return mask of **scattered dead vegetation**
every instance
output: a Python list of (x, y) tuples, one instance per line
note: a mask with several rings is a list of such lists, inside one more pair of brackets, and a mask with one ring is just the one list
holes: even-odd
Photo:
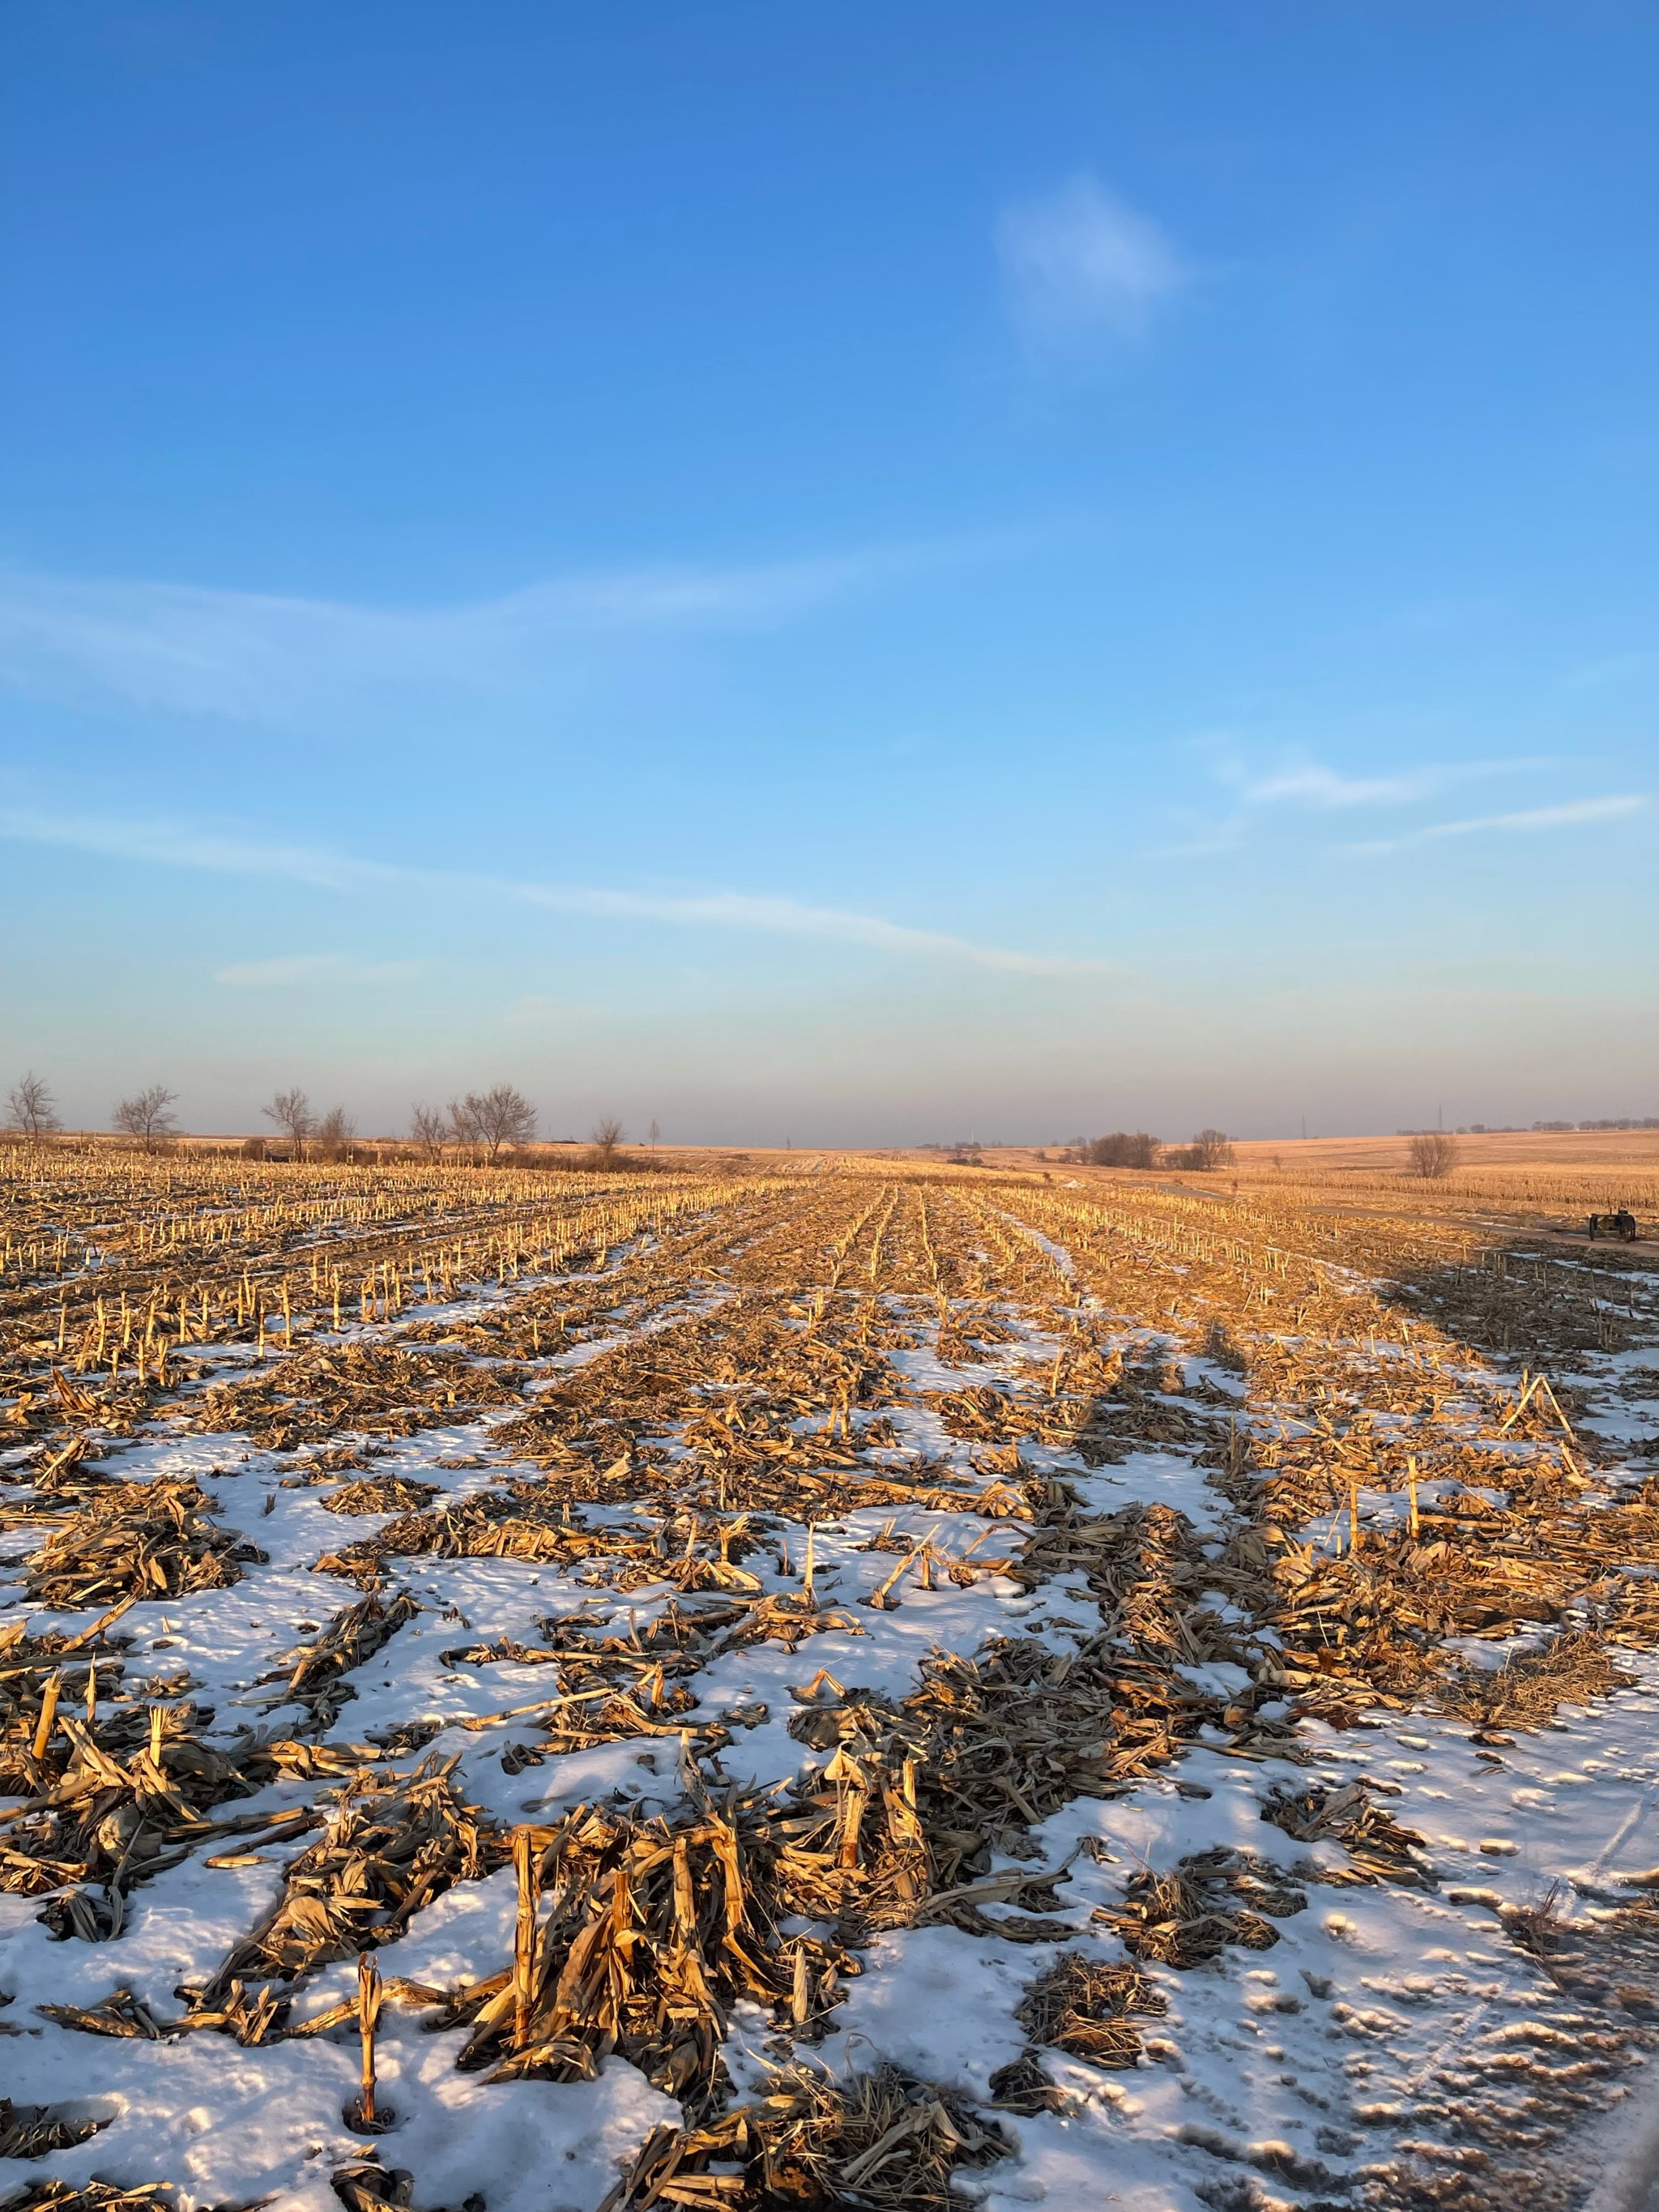
[(1182, 1858), (1175, 1868), (1160, 1875), (1148, 1869), (1131, 1878), (1121, 1909), (1098, 1908), (1094, 1917), (1116, 1932), (1133, 1957), (1188, 1971), (1207, 1963), (1230, 1944), (1259, 1951), (1271, 1948), (1280, 1939), (1273, 1922), (1306, 1909), (1306, 1893), (1287, 1882), (1279, 1869), (1255, 1855), (1218, 1846)]
[(337, 1553), (325, 1554), (315, 1563), (317, 1571), (339, 1575), (368, 1588), (378, 1587), (387, 1559), (428, 1555), (444, 1559), (494, 1557), (565, 1564), (606, 1547), (610, 1534), (591, 1534), (572, 1519), (568, 1504), (560, 1504), (537, 1484), (517, 1484), (503, 1489), (481, 1492), (425, 1510), (400, 1514), (372, 1535)]
[(1054, 2047), (1105, 2068), (1132, 2066), (1144, 2050), (1143, 2038), (1133, 2022), (1136, 2017), (1160, 2017), (1168, 2010), (1165, 1998), (1154, 1984), (1134, 1966), (1101, 1961), (1073, 1951), (1063, 1953), (1027, 1992), (1016, 2016), (1035, 2045)]
[[(1200, 1449), (1212, 1444), (1216, 1433), (1212, 1416), (1198, 1406), (1180, 1366), (1158, 1352), (1138, 1356), (1119, 1346), (1097, 1343), (1085, 1338), (1070, 1345), (1052, 1369), (1033, 1368), (1011, 1384), (980, 1384), (954, 1391), (924, 1394), (950, 1434), (966, 1439), (1001, 1444), (1036, 1442), (1079, 1458), (1091, 1469), (1120, 1462), (1133, 1449), (1152, 1448)], [(1208, 1403), (1219, 1395), (1205, 1385)]]
[(46, 2106), (15, 2106), (10, 2099), (0, 2095), (0, 2159), (33, 2160), (71, 2147), (93, 2136), (109, 2122), (93, 2118), (66, 2118), (57, 2107)]
[(327, 1511), (351, 1516), (414, 1512), (424, 1507), (440, 1493), (438, 1486), (406, 1477), (386, 1475), (361, 1480), (342, 1486), (321, 1502)]
[(122, 1595), (169, 1598), (232, 1585), (240, 1579), (243, 1564), (262, 1560), (265, 1554), (235, 1531), (210, 1517), (218, 1504), (191, 1479), (110, 1484), (94, 1490), (82, 1506), (57, 1528), (29, 1561), (25, 1577), (30, 1595), (39, 1603), (61, 1611), (87, 1607)]
[[(179, 2200), (179, 2192), (171, 2185), (155, 2183), (130, 2187), (93, 2180), (77, 2186), (58, 2179), (31, 2183), (0, 2200), (0, 2212), (155, 2212), (158, 2204), (171, 2211)], [(245, 2212), (245, 2207), (215, 2207), (212, 2212)]]
[(505, 1972), (473, 1987), (442, 2019), (471, 2023), (462, 2067), (490, 2069), (490, 2079), (592, 2080), (602, 2058), (617, 2050), (696, 2117), (718, 2099), (725, 2083), (719, 2049), (734, 2003), (750, 1998), (804, 2032), (836, 2003), (837, 1975), (854, 1969), (842, 1948), (816, 1936), (781, 1937), (777, 1920), (797, 1908), (799, 1846), (792, 1846), (757, 1802), (673, 1823), (584, 1807), (550, 1828), (515, 1831), (520, 1911), (513, 1963)]
[(195, 2010), (219, 2011), (238, 1983), (277, 1981), (289, 1988), (325, 1963), (392, 1942), (405, 1930), (414, 1914), (459, 1881), (477, 1880), (505, 1863), (508, 1850), (499, 1829), (461, 1798), (452, 1780), (458, 1760), (428, 1758), (410, 1775), (356, 1774), (342, 1791), (324, 1836), (288, 1864), (282, 1896), (191, 2000)]
[[(349, 2212), (380, 2212), (380, 2207), (407, 2208), (414, 2205), (415, 2176), (408, 2168), (384, 2166), (376, 2154), (369, 2153), (335, 2169), (330, 2177), (333, 2192)], [(486, 2199), (482, 2192), (475, 2192), (464, 2199), (458, 2212), (486, 2212)], [(438, 2206), (432, 2212), (452, 2212), (452, 2208)]]
[(40, 1917), (56, 1936), (109, 1941), (122, 1932), (126, 1893), (185, 1859), (199, 1845), (224, 1836), (259, 1831), (272, 1840), (296, 1833), (311, 1821), (307, 1812), (210, 1818), (208, 1808), (254, 1792), (282, 1775), (306, 1771), (313, 1764), (305, 1747), (283, 1743), (248, 1744), (228, 1750), (203, 1741), (194, 1706), (112, 1705), (97, 1724), (42, 1707), (36, 1793), (0, 1822), (0, 1891), (49, 1899)]
[(1439, 1709), (1474, 1723), (1477, 1741), (1508, 1728), (1534, 1729), (1547, 1725), (1562, 1703), (1586, 1705), (1637, 1679), (1614, 1665), (1601, 1636), (1589, 1630), (1555, 1635), (1539, 1648), (1515, 1654), (1493, 1668), (1465, 1662), (1451, 1670), (1435, 1695)]
[(282, 1683), (283, 1688), (271, 1695), (270, 1705), (297, 1703), (310, 1705), (309, 1726), (319, 1733), (331, 1727), (341, 1708), (356, 1694), (343, 1677), (378, 1652), (398, 1629), (419, 1614), (420, 1605), (408, 1592), (399, 1592), (386, 1603), (374, 1592), (337, 1613), (315, 1640), (287, 1654), (280, 1668), (259, 1678), (262, 1683)]
[(1269, 1793), (1261, 1816), (1299, 1841), (1332, 1840), (1341, 1844), (1352, 1864), (1345, 1874), (1305, 1869), (1299, 1870), (1323, 1882), (1389, 1882), (1416, 1888), (1432, 1887), (1435, 1879), (1421, 1833), (1401, 1826), (1375, 1804), (1365, 1785), (1356, 1782), (1336, 1788), (1307, 1787), (1296, 1792), (1279, 1784)]
[(837, 2081), (800, 2063), (781, 2070), (771, 2094), (698, 2130), (657, 2129), (599, 2212), (641, 2212), (655, 2204), (730, 2208), (730, 2212), (768, 2212), (768, 2207), (799, 2206), (805, 2212), (836, 2212), (836, 2208), (865, 2204), (883, 2212), (953, 2212), (952, 2176), (959, 2167), (981, 2168), (1007, 2155), (1012, 2146), (996, 2123), (976, 2116), (960, 2096), (885, 2064)]
[(392, 1343), (350, 1341), (315, 1346), (282, 1359), (267, 1370), (240, 1382), (216, 1385), (208, 1392), (198, 1425), (209, 1431), (246, 1431), (258, 1448), (287, 1452), (303, 1445), (331, 1443), (344, 1431), (386, 1439), (407, 1437), (424, 1428), (451, 1424), (519, 1402), (518, 1377), (511, 1369), (479, 1366), (459, 1348), (410, 1351)]
[[(36, 1796), (62, 1776), (66, 1744), (56, 1727), (58, 1708), (87, 1707), (89, 1724), (97, 1713), (100, 1694), (106, 1704), (119, 1697), (131, 1638), (109, 1637), (108, 1628), (130, 1607), (130, 1599), (112, 1608), (89, 1629), (71, 1636), (52, 1629), (31, 1637), (26, 1615), (21, 1615), (0, 1630), (0, 1792), (27, 1797)], [(130, 1735), (132, 1715), (125, 1715)], [(106, 1735), (106, 1747), (116, 1747)]]

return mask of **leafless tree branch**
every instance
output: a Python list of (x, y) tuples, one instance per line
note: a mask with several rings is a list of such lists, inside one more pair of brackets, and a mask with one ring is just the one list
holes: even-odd
[(162, 1144), (178, 1134), (179, 1124), (171, 1109), (176, 1103), (177, 1093), (159, 1082), (133, 1096), (119, 1101), (112, 1111), (112, 1128), (139, 1141), (147, 1152), (155, 1152)]
[(295, 1161), (304, 1161), (307, 1144), (315, 1131), (317, 1124), (306, 1094), (296, 1087), (289, 1091), (278, 1093), (270, 1103), (262, 1109), (264, 1115), (272, 1120), (292, 1143)]
[(33, 1139), (63, 1127), (56, 1109), (55, 1097), (48, 1085), (30, 1071), (7, 1093), (8, 1126)]

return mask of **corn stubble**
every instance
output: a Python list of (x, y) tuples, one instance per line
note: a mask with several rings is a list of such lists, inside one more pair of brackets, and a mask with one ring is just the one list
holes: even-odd
[[(1079, 1796), (1114, 1797), (1176, 1767), (1199, 1739), (1242, 1759), (1297, 1756), (1297, 1721), (1428, 1705), (1469, 1722), (1489, 1743), (1625, 1679), (1614, 1655), (1659, 1643), (1659, 1493), (1651, 1485), (1610, 1484), (1581, 1406), (1546, 1370), (1573, 1348), (1644, 1341), (1651, 1293), (1622, 1261), (1606, 1261), (1588, 1293), (1556, 1263), (1521, 1257), (1539, 1192), (1413, 1190), (1410, 1208), (1333, 1214), (1331, 1188), (1279, 1177), (1202, 1197), (1128, 1180), (1085, 1190), (942, 1174), (571, 1180), (502, 1171), (228, 1169), (65, 1150), (9, 1188), (0, 1379), (31, 1486), (5, 1524), (33, 1540), (26, 1585), (46, 1609), (104, 1608), (81, 1637), (6, 1630), (0, 1643), (0, 1762), (23, 1801), (0, 1827), (0, 1887), (35, 1897), (70, 1937), (118, 1940), (123, 1898), (166, 1865), (323, 1832), (288, 1863), (281, 1897), (173, 2018), (157, 2018), (123, 1985), (98, 2006), (46, 2008), (58, 2024), (101, 2037), (210, 2032), (248, 2043), (351, 2030), (362, 2045), (358, 2122), (376, 2125), (373, 2043), (383, 2003), (466, 2032), (461, 2063), (486, 2082), (591, 2079), (613, 2052), (679, 2100), (685, 2124), (656, 2131), (607, 2201), (646, 2205), (939, 2208), (953, 2173), (1011, 2147), (993, 2112), (881, 2062), (832, 2080), (808, 2055), (876, 1932), (939, 1923), (1006, 1941), (1077, 1942), (1032, 1831)], [(673, 1744), (682, 1803), (586, 1805), (546, 1826), (497, 1826), (457, 1786), (455, 1762), (331, 1741), (352, 1674), (416, 1617), (417, 1601), (394, 1585), (401, 1560), (511, 1559), (568, 1572), (599, 1598), (667, 1586), (678, 1595), (626, 1633), (550, 1620), (538, 1647), (490, 1637), (441, 1655), (451, 1666), (512, 1663), (532, 1694), (464, 1726), (538, 1739), (509, 1747), (509, 1769), (624, 1739)], [(1378, 1784), (1277, 1789), (1262, 1814), (1311, 1852), (1293, 1879), (1236, 1848), (1137, 1872), (1091, 1929), (1098, 1948), (1062, 1950), (1026, 1990), (1026, 2051), (993, 2082), (994, 2106), (1054, 2109), (1045, 2052), (1119, 2069), (1146, 2057), (1165, 1999), (1156, 1978), (1267, 1948), (1314, 1884), (1436, 1882), (1423, 1839), (1377, 1804)], [(259, 1558), (194, 1481), (109, 1482), (94, 1462), (143, 1420), (247, 1433), (333, 1513), (391, 1517), (318, 1559), (315, 1571), (356, 1585), (260, 1686), (301, 1718), (283, 1738), (208, 1741), (186, 1683), (138, 1683), (119, 1615), (133, 1601), (226, 1587)], [(994, 1637), (971, 1656), (934, 1652), (907, 1695), (844, 1686), (820, 1669), (793, 1692), (789, 1731), (812, 1761), (786, 1788), (735, 1790), (718, 1754), (755, 1716), (701, 1710), (696, 1678), (714, 1660), (759, 1641), (810, 1645), (914, 1592), (994, 1574), (1085, 1617), (1063, 1656), (1037, 1638)], [(453, 1883), (513, 1866), (519, 1900), (512, 1956), (453, 1990), (380, 1969), (414, 1915)], [(1596, 2025), (1599, 2078), (1614, 2085), (1650, 2035), (1583, 1933), (1548, 1915), (1504, 1925)], [(1412, 2124), (1484, 2147), (1487, 2188), (1523, 2135), (1534, 2176), (1584, 2095), (1496, 2088), (1478, 2112), (1425, 2092)], [(1162, 1504), (1099, 1512), (1076, 1479), (1150, 1446), (1196, 1460), (1231, 1505), (1219, 1546)], [(395, 1441), (489, 1414), (488, 1485), (459, 1499), (371, 1461)], [(861, 1606), (815, 1586), (811, 1524), (875, 1506), (891, 1516), (871, 1547), (893, 1557)], [(1372, 2167), (1360, 2200), (1413, 2208), (1483, 2202), (1417, 2138)], [(769, 2017), (775, 2073), (769, 2093), (734, 2107), (722, 2051), (735, 2008)], [(410, 2203), (414, 2179), (370, 2150), (336, 2171), (348, 2206)], [(273, 1778), (321, 1784), (309, 1808), (244, 1826), (222, 1809)], [(321, 2014), (292, 2021), (293, 1999), (319, 1967), (359, 1960), (358, 1993)], [(945, 1366), (1004, 1370), (957, 1389), (918, 1389), (893, 1355), (930, 1346)], [(912, 1510), (975, 1514), (986, 1540), (963, 1550), (905, 1529)], [(1533, 1650), (1494, 1671), (1471, 1668), (1451, 1640), (1532, 1632)], [(901, 1440), (914, 1409), (973, 1455), (974, 1479)], [(160, 2185), (28, 2200), (122, 2205), (172, 2201)], [(47, 2109), (0, 2118), (45, 2143), (63, 2125)], [(1644, 1906), (1622, 1908), (1633, 1954), (1654, 1940)], [(495, 1302), (424, 1316), (487, 1279)], [(1189, 1670), (1221, 1664), (1244, 1686), (1200, 1688)], [(222, 1348), (255, 1355), (235, 1381), (217, 1381)], [(1060, 1347), (1039, 1358), (1018, 1352), (1035, 1327)], [(598, 1355), (555, 1375), (547, 1363), (581, 1346)], [(1493, 1364), (1524, 1352), (1520, 1389)], [(1493, 1210), (1509, 1204), (1513, 1229), (1496, 1244)]]

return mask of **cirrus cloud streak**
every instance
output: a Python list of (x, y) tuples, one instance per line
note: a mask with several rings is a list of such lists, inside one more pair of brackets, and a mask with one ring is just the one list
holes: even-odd
[[(724, 891), (684, 894), (518, 881), (472, 872), (426, 869), (362, 859), (323, 849), (258, 841), (169, 821), (60, 815), (14, 807), (0, 809), (0, 838), (179, 869), (280, 880), (348, 895), (413, 888), (480, 895), (552, 912), (691, 928), (712, 928), (839, 941), (886, 953), (963, 962), (988, 970), (1038, 977), (1122, 974), (1119, 963), (983, 945), (951, 933), (906, 925), (849, 909), (814, 905), (789, 897)], [(250, 973), (220, 979), (250, 983)]]
[(1425, 825), (1389, 839), (1352, 843), (1340, 849), (1360, 854), (1386, 855), (1411, 846), (1441, 840), (1493, 833), (1535, 834), (1606, 822), (1632, 816), (1646, 807), (1645, 794), (1626, 793), (1571, 801), (1553, 805)]
[(380, 696), (408, 702), (434, 696), (495, 703), (547, 697), (591, 654), (625, 639), (774, 630), (832, 605), (1020, 547), (1023, 533), (1003, 532), (866, 547), (852, 551), (726, 567), (666, 563), (556, 577), (489, 599), (422, 607), (397, 607), (137, 579), (100, 580), (0, 571), (0, 681), (41, 696), (112, 699), (146, 710), (171, 710), (276, 726), (325, 726)]

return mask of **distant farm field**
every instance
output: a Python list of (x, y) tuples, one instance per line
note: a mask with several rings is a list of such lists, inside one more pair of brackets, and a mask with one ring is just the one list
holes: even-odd
[[(1233, 1172), (1128, 1176), (1009, 1154), (975, 1168), (808, 1152), (641, 1173), (280, 1164), (64, 1145), (0, 1152), (0, 2206), (629, 2207), (1178, 2207), (1574, 2208), (1636, 2146), (1623, 2124), (1659, 2033), (1659, 1132), (1471, 1139), (1443, 1181), (1403, 1177), (1398, 1141), (1243, 1148)], [(1583, 1216), (1620, 1204), (1638, 1216), (1635, 1244), (1588, 1241)]]

